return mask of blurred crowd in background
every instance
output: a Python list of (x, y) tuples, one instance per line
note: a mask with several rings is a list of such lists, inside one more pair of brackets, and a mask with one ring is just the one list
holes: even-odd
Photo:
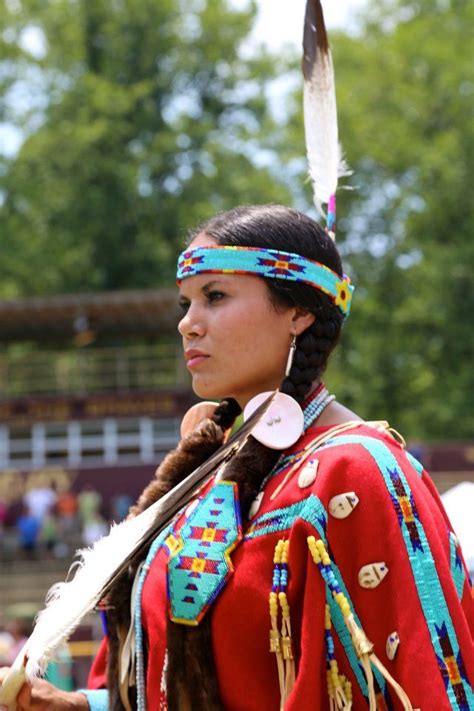
[(71, 555), (78, 547), (91, 545), (108, 532), (111, 520), (117, 523), (125, 518), (132, 502), (131, 497), (125, 493), (117, 493), (110, 502), (104, 502), (100, 493), (89, 483), (78, 493), (72, 490), (57, 492), (54, 487), (32, 488), (23, 495), (22, 499), (8, 504), (6, 500), (0, 498), (0, 554), (16, 553), (24, 559), (53, 558), (65, 558)]

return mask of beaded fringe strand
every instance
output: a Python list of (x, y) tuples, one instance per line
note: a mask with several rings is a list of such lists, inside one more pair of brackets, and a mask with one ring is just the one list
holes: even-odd
[(372, 665), (380, 672), (394, 691), (401, 703), (404, 711), (415, 711), (405, 691), (394, 679), (373, 651), (374, 647), (363, 630), (356, 622), (347, 598), (340, 588), (333, 573), (331, 560), (322, 539), (316, 540), (314, 536), (310, 536), (307, 540), (309, 549), (314, 562), (320, 571), (323, 578), (340, 608), (351, 637), (353, 645), (363, 667), (368, 686), (369, 706), (369, 711), (377, 711), (377, 705)]
[(330, 704), (330, 711), (351, 711), (352, 707), (352, 686), (345, 676), (339, 673), (338, 665), (335, 656), (335, 648), (332, 633), (332, 625), (329, 606), (326, 603), (325, 612), (325, 634), (327, 653), (327, 677), (328, 693)]
[[(295, 666), (292, 645), (290, 610), (286, 592), (288, 583), (288, 560), (289, 542), (281, 539), (276, 546), (273, 561), (274, 565), (271, 591), (269, 595), (269, 603), (271, 627), (270, 632), (270, 652), (275, 654), (277, 663), (280, 693), (280, 711), (284, 709), (286, 702), (293, 688), (295, 681)], [(281, 628), (278, 627), (278, 603), (280, 603), (281, 611)]]

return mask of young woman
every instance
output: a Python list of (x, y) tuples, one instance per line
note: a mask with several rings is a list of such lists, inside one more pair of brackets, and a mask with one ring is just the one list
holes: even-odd
[[(107, 599), (108, 633), (90, 674), (89, 689), (72, 694), (59, 692), (45, 682), (24, 686), (18, 698), (18, 709), (164, 709), (190, 711), (313, 711), (317, 709), (473, 709), (473, 624), (471, 591), (459, 547), (429, 477), (384, 422), (366, 423), (330, 396), (320, 379), (350, 308), (352, 291), (333, 241), (307, 216), (285, 207), (270, 205), (238, 208), (213, 219), (199, 228), (177, 264), (182, 316), (178, 327), (196, 395), (221, 404), (204, 406), (209, 416), (198, 422), (162, 464), (132, 512), (142, 511), (216, 451), (239, 413), (260, 393), (278, 389), (283, 395), (244, 446), (213, 478), (132, 566)], [(283, 441), (294, 427), (293, 444)]]

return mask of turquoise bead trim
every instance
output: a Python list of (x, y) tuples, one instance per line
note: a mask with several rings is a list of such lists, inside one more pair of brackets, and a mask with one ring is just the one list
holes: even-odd
[[(244, 540), (250, 540), (265, 535), (289, 530), (297, 518), (301, 517), (306, 506), (308, 511), (314, 508), (318, 510), (318, 515), (324, 516), (327, 522), (327, 515), (318, 499), (311, 494), (307, 499), (299, 501), (287, 507), (283, 507), (263, 514), (255, 519), (250, 527), (247, 531)], [(316, 503), (309, 502), (311, 498)]]
[[(326, 600), (330, 608), (330, 613), (333, 627), (337, 634), (344, 650), (353, 673), (356, 679), (362, 693), (368, 700), (368, 689), (366, 677), (355, 650), (341, 610), (333, 596), (330, 587), (326, 583)], [(356, 612), (348, 591), (344, 583), (341, 573), (331, 557), (331, 569), (338, 586), (345, 596), (348, 601), (355, 620), (359, 626), (364, 628)], [(315, 529), (319, 537), (325, 544), (328, 548), (328, 543), (326, 533), (326, 528), (322, 526), (319, 518), (308, 521)], [(385, 680), (378, 670), (373, 667), (373, 673), (381, 692), (385, 697), (386, 691), (386, 684)]]
[(408, 452), (405, 452), (406, 456), (408, 460), (415, 470), (420, 477), (422, 476), (424, 468), (422, 464), (412, 455)]
[[(403, 519), (400, 523), (401, 532), (406, 548), (420, 602), (430, 634), (433, 648), (452, 708), (467, 711), (474, 706), (474, 693), (465, 677), (464, 666), (456, 634), (426, 535), (419, 518), (415, 515), (409, 523)], [(399, 498), (398, 481), (409, 498), (413, 498), (406, 478), (393, 455), (383, 442), (366, 436), (350, 435), (341, 435), (327, 442), (321, 449), (352, 444), (363, 446), (373, 458), (388, 490), (391, 499), (400, 521), (396, 503)], [(421, 545), (414, 545), (413, 536), (414, 529)]]
[(330, 297), (346, 318), (349, 314), (354, 288), (346, 274), (342, 277), (325, 265), (290, 252), (255, 247), (221, 246), (208, 246), (185, 250), (179, 257), (177, 268), (177, 280), (178, 284), (185, 278), (203, 273), (252, 274), (268, 278), (274, 278), (305, 283), (320, 290)]
[(108, 690), (104, 689), (95, 690), (83, 689), (79, 689), (78, 692), (86, 696), (90, 709), (90, 711), (108, 711), (109, 707), (109, 695)]
[(168, 563), (168, 589), (171, 619), (175, 622), (192, 625), (197, 625), (220, 592), (233, 571), (230, 554), (242, 538), (242, 530), (237, 486), (235, 482), (222, 481), (214, 485), (199, 503), (189, 517), (177, 536), (178, 544)]
[(138, 711), (146, 711), (146, 691), (143, 648), (143, 633), (141, 613), (142, 613), (142, 592), (146, 576), (156, 555), (170, 533), (173, 525), (169, 524), (157, 537), (150, 548), (146, 559), (139, 575), (135, 604), (134, 617), (134, 622), (136, 642), (136, 678), (137, 700), (137, 707)]
[(304, 500), (304, 505), (300, 515), (300, 518), (314, 527), (316, 521), (321, 530), (326, 531), (328, 518), (327, 513), (322, 503), (319, 498), (312, 494)]
[(459, 544), (456, 535), (450, 531), (449, 533), (450, 543), (450, 562), (451, 572), (459, 599), (461, 599), (466, 579), (465, 573), (461, 557), (459, 554)]

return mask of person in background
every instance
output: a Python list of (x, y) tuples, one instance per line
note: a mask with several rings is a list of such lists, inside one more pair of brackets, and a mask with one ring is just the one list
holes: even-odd
[(82, 527), (90, 520), (94, 518), (99, 511), (102, 503), (102, 495), (94, 488), (90, 482), (87, 482), (78, 495), (78, 505), (80, 518)]
[(114, 496), (112, 500), (111, 515), (112, 520), (117, 523), (125, 519), (128, 514), (133, 501), (130, 496), (126, 493), (121, 493)]
[(67, 490), (60, 493), (57, 499), (56, 508), (60, 529), (63, 535), (64, 535), (68, 538), (79, 534), (80, 530), (80, 525), (78, 513), (78, 499), (76, 493), (71, 490)]
[(109, 530), (109, 526), (103, 517), (102, 517), (98, 511), (94, 515), (87, 520), (83, 527), (82, 534), (82, 542), (87, 546), (91, 546), (102, 537), (107, 534)]
[(74, 690), (73, 667), (73, 660), (67, 644), (62, 644), (55, 654), (54, 659), (49, 662), (46, 673), (45, 679), (57, 688), (64, 691), (70, 692)]
[(14, 638), (11, 633), (5, 630), (0, 629), (0, 667), (7, 666), (12, 663), (12, 658), (11, 651), (15, 643)]
[(41, 528), (41, 519), (34, 515), (28, 507), (24, 505), (15, 525), (18, 535), (20, 548), (25, 558), (31, 559), (36, 557), (38, 541)]
[(23, 496), (23, 502), (30, 511), (33, 516), (41, 523), (41, 522), (48, 511), (56, 504), (58, 496), (52, 487), (40, 486), (38, 487), (33, 487), (26, 492)]
[(40, 543), (45, 550), (48, 557), (55, 557), (55, 553), (59, 538), (59, 527), (57, 515), (56, 515), (54, 510), (50, 510), (44, 517), (41, 525), (40, 536)]
[(10, 634), (13, 641), (8, 653), (7, 660), (7, 664), (12, 664), (18, 654), (26, 642), (31, 631), (32, 626), (31, 622), (27, 622), (25, 619), (15, 618), (6, 623), (6, 632)]

